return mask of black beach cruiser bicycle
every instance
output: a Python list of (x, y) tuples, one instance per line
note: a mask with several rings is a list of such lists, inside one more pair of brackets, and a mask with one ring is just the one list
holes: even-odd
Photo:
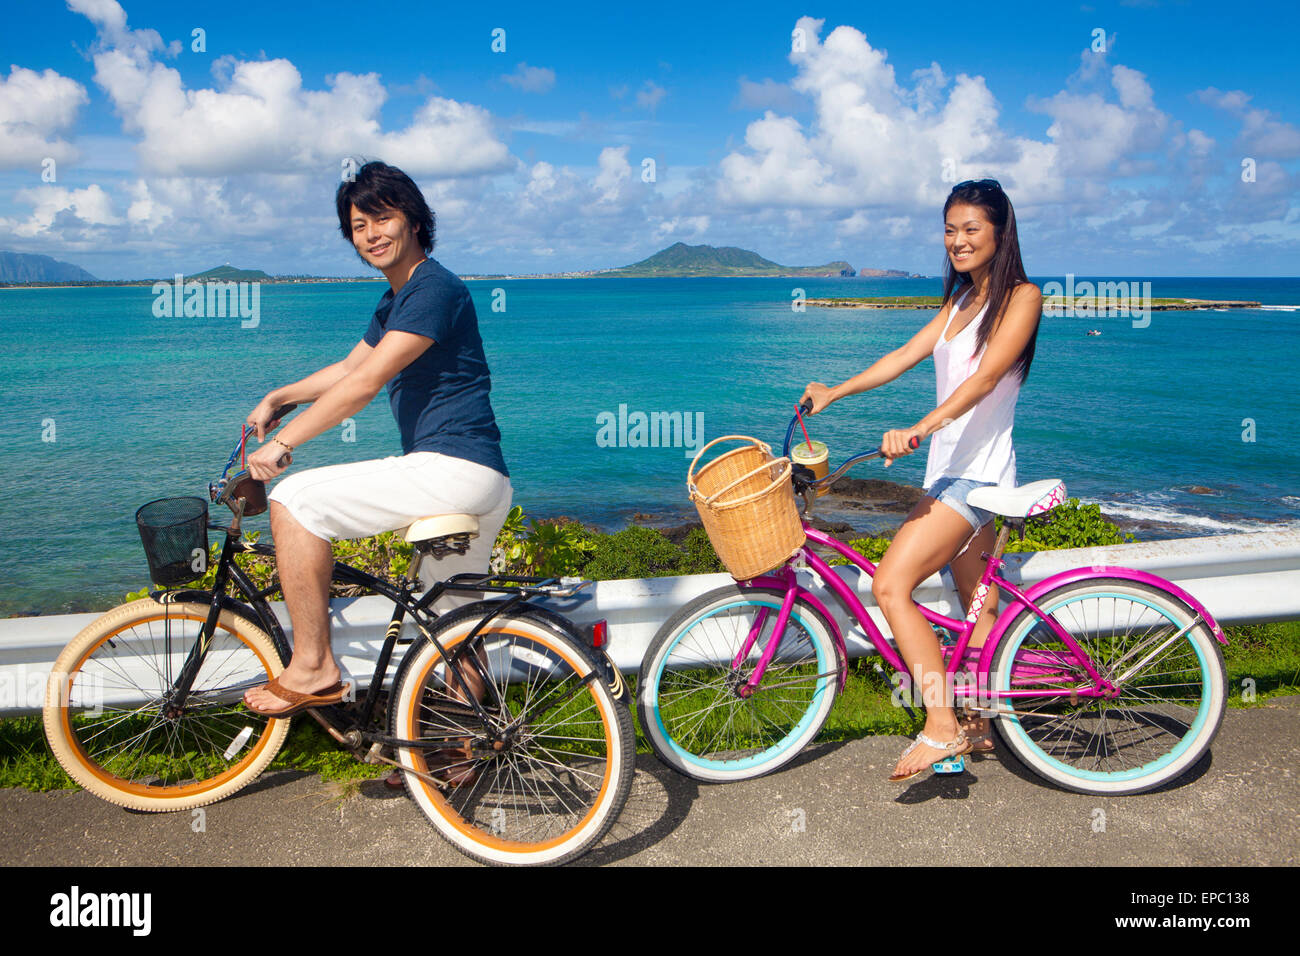
[[(558, 864), (574, 859), (598, 842), (619, 815), (632, 786), (635, 740), (626, 687), (606, 653), (604, 621), (584, 632), (537, 600), (573, 596), (590, 581), (486, 574), (458, 574), (419, 593), (420, 565), (451, 553), (463, 554), (478, 528), (473, 515), (438, 515), (420, 519), (405, 531), (415, 550), (407, 576), (391, 581), (336, 561), (331, 580), (388, 597), (395, 607), (367, 689), (361, 698), (307, 711), (336, 741), (362, 761), (396, 766), (411, 797), (441, 835), (474, 860), (499, 864)], [(265, 486), (242, 470), (230, 475), (249, 433), (246, 429), (221, 478), (209, 485), (209, 500), (231, 508), (230, 525), (209, 524), (204, 498), (162, 498), (136, 513), (154, 582), (171, 587), (191, 582), (204, 571), (208, 529), (225, 535), (212, 588), (160, 590), (107, 612), (77, 635), (55, 660), (42, 717), (51, 750), (75, 781), (105, 800), (142, 811), (186, 810), (215, 802), (245, 787), (267, 767), (284, 742), (291, 721), (257, 715), (241, 702), (244, 692), (277, 676), (290, 658), (290, 645), (267, 598), (279, 585), (259, 590), (235, 559), (240, 554), (274, 555), (273, 546), (241, 540), (241, 520), (267, 510)], [(492, 597), (441, 615), (431, 605), (448, 593)], [(385, 679), (396, 646), (409, 644), (386, 691)], [(402, 624), (409, 618), (419, 636), (402, 639)]]

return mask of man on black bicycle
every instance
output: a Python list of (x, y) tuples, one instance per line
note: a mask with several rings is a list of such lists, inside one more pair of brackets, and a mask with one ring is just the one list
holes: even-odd
[(510, 507), (512, 491), (489, 396), (491, 382), (472, 300), (463, 282), (427, 255), (434, 246), (434, 216), (414, 182), (401, 171), (378, 161), (363, 165), (352, 182), (342, 182), (335, 196), (341, 231), (366, 262), (383, 272), (390, 283), (363, 337), (346, 358), (266, 395), (246, 419), (261, 441), (280, 424), (272, 415), (281, 405), (313, 403), (247, 459), (251, 476), (266, 481), (285, 471), (296, 448), (362, 410), (386, 384), (402, 441), (403, 455), (304, 471), (283, 479), (270, 494), (270, 515), (281, 584), (293, 625), (294, 653), (280, 678), (246, 693), (245, 704), (259, 714), (278, 717), (341, 701), (347, 692), (329, 642), (328, 596), (333, 562), (330, 541), (403, 528), (424, 515), (463, 513), (478, 516), (480, 533), (464, 556), (440, 561), (443, 576), (469, 571), (487, 572), (494, 541)]

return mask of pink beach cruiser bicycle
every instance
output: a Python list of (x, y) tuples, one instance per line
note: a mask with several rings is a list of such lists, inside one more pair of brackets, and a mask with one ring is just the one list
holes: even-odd
[[(1222, 721), (1226, 699), (1223, 631), (1203, 605), (1175, 584), (1145, 572), (1117, 567), (1078, 568), (1022, 588), (1000, 574), (1009, 533), (1065, 502), (1065, 485), (1046, 479), (1014, 489), (980, 488), (970, 493), (969, 504), (1003, 515), (1003, 524), (964, 619), (953, 619), (918, 605), (924, 618), (956, 639), (943, 648), (958, 707), (991, 720), (1005, 746), (1036, 774), (1070, 791), (1102, 795), (1134, 794), (1155, 788), (1181, 777), (1207, 751)], [(846, 681), (847, 655), (844, 638), (821, 598), (798, 583), (794, 568), (806, 567), (842, 602), (881, 657), (910, 683), (904, 662), (873, 621), (853, 588), (812, 548), (830, 549), (870, 576), (876, 567), (854, 549), (802, 521), (806, 542), (776, 570), (705, 593), (679, 610), (656, 634), (640, 668), (637, 704), (641, 723), (657, 755), (674, 769), (701, 781), (722, 782), (753, 778), (784, 766), (817, 737)], [(806, 467), (793, 466), (791, 480), (808, 513), (816, 490), (827, 487), (858, 462), (881, 456), (877, 449), (852, 457), (831, 474), (817, 481)], [(998, 586), (1004, 606), (982, 648), (967, 648), (990, 586)], [(783, 455), (789, 455), (794, 419), (786, 433)]]

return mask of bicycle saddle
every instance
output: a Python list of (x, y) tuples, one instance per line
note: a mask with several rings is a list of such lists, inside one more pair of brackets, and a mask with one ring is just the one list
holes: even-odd
[(1064, 503), (1066, 499), (1066, 488), (1062, 481), (1055, 479), (1046, 479), (1015, 488), (983, 487), (974, 489), (967, 494), (966, 503), (972, 506), (1013, 518), (1024, 518), (1045, 513)]
[(479, 528), (477, 516), (464, 514), (443, 514), (419, 518), (405, 530), (405, 541), (414, 544), (444, 537), (461, 535), (471, 538), (477, 537)]

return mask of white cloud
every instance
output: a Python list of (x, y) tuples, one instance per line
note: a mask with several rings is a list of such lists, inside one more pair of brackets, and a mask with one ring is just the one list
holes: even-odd
[(813, 100), (815, 115), (807, 127), (770, 111), (747, 128), (744, 151), (733, 151), (720, 163), (722, 200), (743, 207), (818, 207), (844, 210), (877, 205), (906, 210), (932, 210), (950, 188), (944, 173), (951, 169), (962, 179), (976, 174), (998, 176), (1028, 202), (1046, 198), (1060, 190), (1052, 147), (1011, 136), (998, 129), (998, 106), (982, 78), (960, 74), (951, 82), (937, 62), (913, 73), (913, 88), (900, 87), (883, 51), (874, 49), (860, 31), (843, 25), (820, 41), (821, 22), (804, 16), (795, 26), (804, 32), (805, 50), (789, 54), (798, 72), (790, 86)]
[(96, 183), (81, 189), (71, 189), (50, 185), (19, 190), (15, 196), (16, 201), (32, 206), (30, 217), (25, 221), (0, 220), (0, 227), (7, 227), (17, 236), (28, 238), (36, 237), (52, 228), (58, 219), (62, 227), (82, 229), (88, 226), (110, 226), (118, 224), (121, 220), (115, 212), (110, 195)]
[(632, 178), (631, 167), (627, 159), (629, 147), (608, 147), (602, 150), (598, 159), (599, 171), (593, 182), (601, 203), (610, 204), (618, 203), (625, 194), (625, 188)]
[(642, 87), (636, 94), (636, 105), (653, 113), (666, 95), (666, 90), (650, 80), (646, 80)]
[(525, 62), (520, 62), (513, 74), (508, 74), (501, 77), (506, 83), (524, 92), (535, 93), (546, 93), (554, 87), (556, 80), (556, 75), (553, 69), (538, 67), (531, 67)]
[[(1030, 98), (1028, 108), (1048, 115), (1050, 123), (1042, 140), (1015, 134), (1004, 128), (998, 102), (983, 77), (962, 73), (950, 78), (938, 61), (910, 73), (910, 84), (900, 83), (884, 51), (872, 47), (861, 31), (842, 25), (820, 39), (822, 22), (804, 16), (797, 23), (805, 38), (804, 49), (788, 56), (796, 71), (790, 87), (814, 102), (814, 116), (806, 125), (772, 111), (747, 127), (744, 149), (734, 150), (720, 162), (719, 197), (741, 208), (778, 207), (846, 212), (865, 207), (888, 209), (897, 214), (928, 214), (943, 200), (954, 180), (989, 177), (1001, 180), (1018, 206), (1104, 195), (1113, 179), (1151, 172), (1171, 134), (1170, 118), (1156, 106), (1152, 88), (1142, 73), (1086, 51), (1062, 91), (1046, 98)], [(851, 234), (859, 227), (851, 220), (837, 227)]]
[(37, 166), (46, 158), (52, 158), (59, 162), (75, 158), (77, 152), (58, 135), (72, 127), (81, 106), (88, 101), (86, 91), (80, 84), (49, 69), (41, 73), (14, 65), (7, 79), (0, 75), (0, 167)]
[(1249, 107), (1251, 96), (1240, 90), (1221, 92), (1215, 88), (1211, 87), (1198, 92), (1199, 98), (1204, 102), (1239, 118), (1242, 122), (1238, 145), (1256, 158), (1266, 157), (1275, 160), (1295, 159), (1300, 156), (1300, 128), (1290, 123), (1276, 119), (1269, 110)]
[(677, 216), (660, 221), (655, 228), (655, 236), (660, 241), (664, 241), (671, 237), (675, 241), (705, 237), (711, 224), (711, 217), (707, 215)]
[(156, 174), (207, 176), (257, 172), (287, 173), (320, 166), (334, 167), (347, 155), (381, 156), (415, 176), (470, 176), (500, 172), (514, 166), (506, 147), (496, 136), (490, 114), (481, 107), (431, 95), (402, 130), (382, 131), (378, 113), (388, 95), (377, 74), (340, 73), (326, 78), (327, 90), (305, 89), (298, 69), (289, 60), (240, 61), (227, 56), (214, 63), (213, 71), (223, 89), (185, 89), (179, 72), (153, 59), (163, 42), (154, 31), (128, 30), (120, 7), (112, 0), (72, 0), (73, 8), (88, 15), (99, 29), (100, 43), (94, 55), (95, 81), (105, 90), (123, 120), (124, 130), (141, 134), (139, 153), (144, 168)]
[(1079, 93), (1062, 91), (1047, 100), (1030, 99), (1029, 108), (1049, 114), (1053, 121), (1046, 132), (1057, 147), (1064, 173), (1083, 178), (1095, 178), (1107, 173), (1126, 175), (1139, 170), (1134, 159), (1158, 149), (1169, 126), (1169, 118), (1154, 105), (1153, 92), (1142, 73), (1117, 64), (1110, 72), (1110, 85), (1120, 98), (1118, 103), (1110, 102), (1102, 92)]

